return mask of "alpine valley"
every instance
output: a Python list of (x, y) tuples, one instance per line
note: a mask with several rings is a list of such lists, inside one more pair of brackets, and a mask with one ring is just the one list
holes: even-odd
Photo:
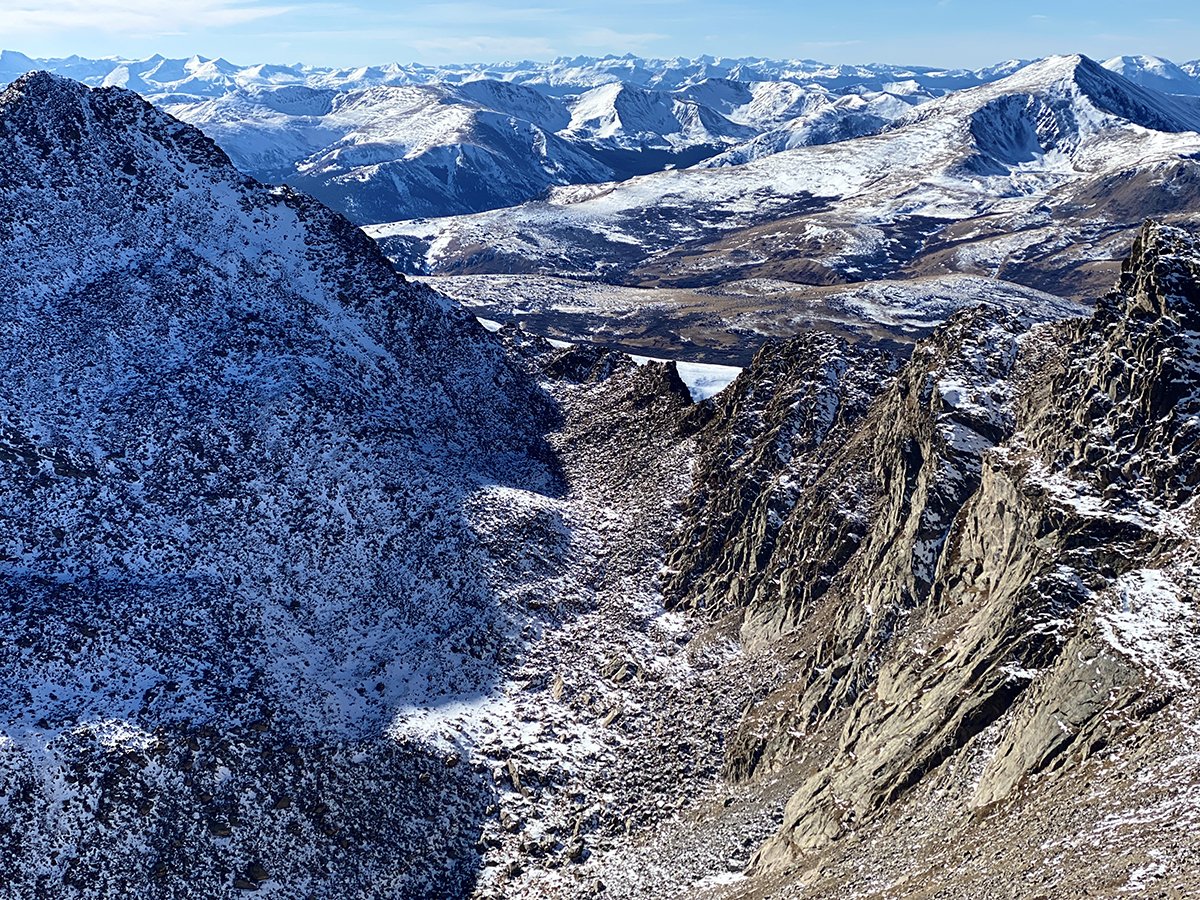
[(484, 66), (237, 66), (220, 59), (35, 59), (6, 50), (0, 61), (0, 385), (0, 893), (15, 898), (622, 898), (1188, 898), (1200, 890), (1200, 62), (1063, 56), (970, 70), (744, 59), (578, 58)]

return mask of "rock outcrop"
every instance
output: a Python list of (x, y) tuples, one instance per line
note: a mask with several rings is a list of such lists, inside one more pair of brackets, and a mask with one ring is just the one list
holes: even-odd
[(985, 310), (959, 315), (922, 344), (829, 457), (810, 491), (801, 492), (767, 544), (771, 563), (758, 566), (755, 590), (739, 592), (744, 640), (777, 645), (794, 660), (790, 681), (748, 712), (726, 760), (729, 777), (746, 780), (768, 771), (794, 771), (803, 777), (776, 836), (760, 849), (751, 868), (758, 873), (790, 871), (840, 838), (882, 819), (925, 779), (971, 752), (979, 759), (967, 791), (973, 808), (986, 812), (1046, 771), (1065, 771), (1141, 732), (1193, 675), (1195, 634), (1187, 612), (1195, 587), (1192, 505), (1198, 451), (1200, 247), (1189, 233), (1151, 223), (1141, 233), (1116, 290), (1101, 300), (1093, 317), (1032, 328)]
[[(694, 486), (683, 512), (677, 543), (666, 559), (663, 588), (668, 604), (703, 610), (712, 617), (745, 607), (768, 588), (770, 566), (781, 529), (805, 492), (814, 493), (825, 475), (822, 457), (833, 456), (853, 433), (895, 362), (890, 355), (868, 346), (854, 347), (842, 338), (815, 331), (787, 341), (767, 344), (735, 383), (690, 416), (702, 451), (693, 474)], [(821, 541), (811, 546), (811, 558), (836, 567), (847, 551)], [(856, 538), (852, 522), (842, 534), (832, 536), (835, 543), (849, 548)]]

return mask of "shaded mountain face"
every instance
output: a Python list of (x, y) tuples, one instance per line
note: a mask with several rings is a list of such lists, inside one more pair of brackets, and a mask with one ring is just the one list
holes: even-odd
[[(1016, 874), (1078, 894), (1097, 868), (1122, 885), (1121, 862), (1151, 852), (1186, 871), (1195, 840), (1175, 842), (1170, 822), (1139, 815), (1165, 802), (1158, 788), (1169, 781), (1178, 801), (1196, 789), (1193, 774), (1175, 782), (1166, 772), (1188, 770), (1194, 747), (1176, 736), (1195, 727), (1197, 678), (1195, 491), (1200, 401), (1200, 243), (1188, 232), (1151, 223), (1142, 230), (1113, 290), (1092, 316), (1033, 328), (991, 311), (966, 312), (951, 319), (894, 376), (883, 378), (868, 360), (846, 373), (843, 351), (804, 338), (764, 356), (734, 384), (711, 424), (714, 439), (668, 565), (667, 597), (721, 616), (735, 599), (744, 640), (792, 661), (792, 677), (747, 712), (726, 756), (727, 776), (750, 785), (784, 780), (797, 785), (778, 832), (755, 856), (742, 897), (792, 884), (824, 898), (901, 883), (915, 859), (936, 859), (964, 895), (992, 896)], [(1100, 858), (1067, 847), (1102, 832), (1109, 843)], [(821, 362), (787, 378), (778, 363), (791, 355)], [(787, 404), (788, 390), (824, 399)], [(1006, 842), (1003, 859), (986, 852), (994, 839)], [(1046, 846), (1063, 847), (1063, 856), (1044, 857)], [(1114, 827), (1121, 815), (1140, 827)], [(1145, 777), (1127, 781), (1131, 765)]]
[(1128, 130), (1130, 125), (1167, 134), (1193, 133), (1200, 129), (1200, 117), (1193, 108), (1173, 98), (1129, 81), (1086, 58), (1071, 58), (1036, 64), (1005, 81), (1006, 91), (982, 105), (950, 101), (910, 114), (915, 122), (934, 115), (960, 115), (967, 111), (972, 137), (980, 157), (967, 163), (980, 174), (1004, 174), (1017, 167), (1059, 155), (1084, 162), (1087, 144), (1108, 136), (1113, 128)]
[[(0, 503), (7, 523), (0, 541), (0, 877), (17, 895), (230, 894), (236, 884), (270, 879), (310, 895), (381, 890), (398, 897), (469, 889), (477, 863), (472, 834), (489, 794), (470, 771), (456, 770), (401, 732), (385, 737), (399, 711), (491, 689), (519, 626), (495, 597), (475, 520), (502, 522), (506, 513), (489, 500), (509, 489), (554, 492), (558, 481), (540, 441), (549, 406), (476, 325), (430, 292), (404, 283), (362, 233), (336, 214), (287, 188), (268, 188), (238, 173), (210, 140), (121, 89), (92, 90), (45, 73), (21, 77), (0, 98), (0, 304), (6, 325), (0, 341)], [(437, 823), (444, 814), (462, 826), (449, 831)]]
[(391, 255), (417, 270), (448, 274), (516, 273), (573, 274), (644, 286), (704, 287), (735, 279), (768, 278), (822, 284), (959, 272), (1006, 278), (1052, 293), (1075, 295), (1110, 281), (1116, 263), (1146, 216), (1184, 215), (1200, 201), (1197, 190), (1198, 119), (1185, 100), (1147, 90), (1081, 56), (1053, 58), (1023, 68), (1001, 80), (920, 104), (877, 134), (772, 154), (741, 166), (658, 173), (607, 188), (475, 216), (371, 228)]

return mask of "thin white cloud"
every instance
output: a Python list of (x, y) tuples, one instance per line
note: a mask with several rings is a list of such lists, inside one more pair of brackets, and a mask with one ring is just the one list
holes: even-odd
[(6, 34), (19, 35), (95, 30), (106, 33), (145, 36), (179, 34), (194, 29), (219, 28), (246, 23), (291, 12), (293, 6), (267, 5), (249, 0), (140, 0), (136, 4), (120, 0), (56, 0), (52, 3), (0, 0), (0, 19)]
[(605, 27), (588, 29), (572, 36), (576, 45), (585, 49), (602, 50), (606, 52), (624, 52), (644, 49), (651, 45), (668, 39), (667, 35), (651, 32), (637, 33), (625, 32)]
[(808, 50), (833, 49), (863, 45), (864, 41), (857, 39), (851, 40), (824, 40), (804, 41), (799, 43), (798, 47)]
[(543, 23), (570, 12), (569, 7), (557, 6), (536, 6), (506, 7), (492, 3), (474, 2), (453, 2), (451, 3), (423, 4), (390, 14), (391, 18), (425, 24), (454, 25), (466, 23), (483, 24), (518, 23)]
[(526, 38), (514, 36), (468, 35), (461, 36), (441, 35), (417, 36), (407, 35), (406, 44), (421, 53), (447, 55), (456, 58), (479, 60), (513, 60), (527, 58), (547, 58), (555, 55), (554, 48), (542, 38)]

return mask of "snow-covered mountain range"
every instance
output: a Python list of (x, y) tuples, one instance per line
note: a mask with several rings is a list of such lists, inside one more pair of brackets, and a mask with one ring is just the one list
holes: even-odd
[[(735, 165), (799, 147), (828, 144), (877, 133), (929, 100), (1006, 77), (1025, 65), (1017, 60), (974, 71), (880, 65), (831, 66), (808, 60), (581, 58), (493, 65), (431, 66), (397, 64), (338, 69), (296, 65), (235, 65), (223, 59), (33, 59), (12, 51), (0, 52), (0, 83), (39, 68), (92, 85), (128, 87), (182, 120), (201, 126), (243, 170), (265, 181), (293, 183), (362, 224), (479, 212), (543, 198), (555, 187), (604, 183), (703, 162), (715, 166)], [(1151, 57), (1119, 57), (1104, 64), (1147, 88), (1190, 96), (1200, 95), (1200, 81), (1184, 67)]]
[(696, 286), (749, 277), (782, 278), (810, 284), (958, 272), (1014, 279), (1031, 286), (1068, 294), (1105, 284), (1143, 218), (1190, 212), (1200, 199), (1200, 110), (1192, 97), (1148, 89), (1085, 57), (1067, 55), (1030, 64), (997, 81), (936, 98), (912, 107), (871, 135), (775, 152), (736, 166), (719, 157), (705, 167), (651, 174), (617, 184), (557, 191), (549, 200), (465, 217), (379, 226), (370, 229), (407, 268), (450, 274), (531, 272), (619, 280), (630, 284)]
[(166, 59), (159, 54), (143, 60), (112, 58), (95, 60), (75, 56), (56, 59), (32, 58), (13, 50), (0, 51), (0, 78), (10, 80), (28, 71), (45, 70), (63, 74), (93, 86), (121, 86), (145, 95), (182, 94), (197, 97), (218, 97), (231, 89), (302, 84), (314, 88), (354, 90), (381, 85), (456, 84), (480, 80), (502, 81), (531, 87), (548, 96), (572, 96), (603, 85), (618, 83), (651, 90), (672, 91), (690, 88), (707, 81), (814, 83), (833, 91), (882, 90), (888, 85), (910, 84), (936, 94), (984, 83), (1011, 73), (1023, 63), (1015, 60), (978, 70), (882, 65), (840, 66), (809, 60), (774, 60), (755, 58), (646, 59), (628, 55), (622, 56), (562, 58), (549, 62), (520, 61), (495, 64), (444, 65), (398, 64), (344, 68), (259, 64), (242, 66), (217, 58)]

